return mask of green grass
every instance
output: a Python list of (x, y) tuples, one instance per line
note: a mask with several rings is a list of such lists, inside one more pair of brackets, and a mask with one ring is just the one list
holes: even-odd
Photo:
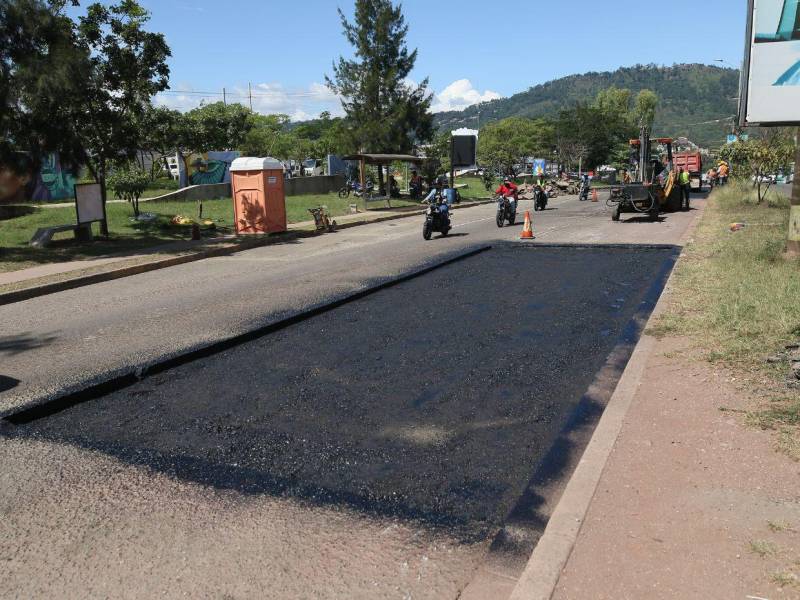
[(778, 550), (775, 544), (769, 541), (763, 540), (751, 540), (749, 543), (749, 548), (751, 552), (763, 558), (777, 554)]
[[(767, 364), (764, 358), (779, 352), (800, 337), (800, 262), (783, 258), (788, 228), (788, 199), (777, 193), (769, 195), (768, 202), (760, 206), (756, 204), (754, 191), (749, 184), (733, 184), (718, 190), (711, 196), (704, 216), (675, 273), (669, 309), (657, 320), (653, 334), (672, 334), (690, 337), (710, 362), (722, 365), (741, 375), (738, 379), (756, 379), (767, 382), (771, 401), (766, 408), (751, 415), (751, 421), (760, 426), (779, 429), (782, 449), (800, 458), (797, 441), (800, 422), (800, 395), (785, 386), (788, 367), (785, 363)], [(730, 232), (730, 223), (746, 223), (745, 229)]]
[[(173, 225), (169, 222), (176, 214), (194, 218), (197, 214), (197, 203), (193, 201), (140, 202), (140, 212), (157, 214), (157, 220), (148, 223), (132, 221), (133, 211), (128, 203), (107, 203), (110, 236), (108, 240), (98, 239), (91, 243), (79, 243), (74, 240), (72, 232), (56, 234), (50, 246), (42, 249), (30, 248), (29, 241), (37, 228), (75, 223), (75, 212), (73, 207), (27, 207), (28, 213), (11, 219), (0, 220), (0, 273), (48, 263), (88, 259), (128, 252), (132, 253), (161, 244), (189, 239), (191, 227)], [(289, 224), (313, 219), (307, 208), (325, 205), (332, 216), (350, 214), (350, 204), (356, 204), (360, 212), (386, 210), (386, 202), (371, 202), (366, 205), (362, 199), (354, 198), (340, 199), (337, 194), (311, 195), (287, 197), (286, 204)], [(233, 233), (233, 206), (230, 198), (203, 201), (203, 217), (214, 221), (214, 227), (204, 227), (204, 235), (209, 236)], [(390, 205), (394, 208), (412, 205), (417, 207), (418, 203), (393, 199)], [(95, 235), (99, 233), (98, 224), (93, 224)]]

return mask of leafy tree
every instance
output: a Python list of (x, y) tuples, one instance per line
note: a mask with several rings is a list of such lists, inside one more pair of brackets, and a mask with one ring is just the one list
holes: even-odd
[(239, 148), (245, 141), (247, 135), (254, 126), (252, 111), (238, 103), (228, 104), (221, 102), (205, 104), (188, 112), (187, 117), (189, 124), (193, 127), (202, 152), (232, 150)]
[(658, 104), (658, 97), (652, 90), (645, 89), (640, 91), (636, 98), (634, 112), (636, 122), (639, 127), (646, 127), (651, 130), (655, 121), (656, 111)]
[(796, 148), (794, 138), (790, 130), (779, 128), (767, 128), (754, 133), (745, 141), (739, 140), (720, 149), (720, 158), (728, 161), (734, 174), (745, 174), (753, 179), (753, 184), (757, 191), (758, 204), (762, 203), (772, 183), (771, 176), (780, 171), (788, 172), (795, 159)]
[(481, 164), (510, 175), (514, 174), (514, 166), (518, 164), (524, 164), (527, 158), (533, 156), (550, 158), (555, 140), (554, 135), (554, 128), (551, 122), (541, 119), (535, 120), (517, 117), (513, 117), (488, 125), (481, 130), (478, 143), (478, 159)]
[(582, 104), (578, 104), (574, 107), (561, 111), (556, 126), (558, 151), (567, 166), (596, 167), (607, 162), (615, 146), (619, 140), (620, 128), (618, 124), (608, 119), (604, 112), (595, 107)]
[(165, 107), (158, 107), (148, 106), (139, 118), (138, 127), (141, 137), (140, 147), (150, 154), (152, 165), (150, 174), (151, 180), (155, 179), (166, 156), (178, 153), (180, 149), (177, 142), (182, 138), (183, 134), (182, 128), (186, 126), (184, 115), (178, 111), (169, 109)]
[[(106, 202), (106, 182), (109, 163), (135, 155), (140, 139), (137, 124), (154, 94), (167, 88), (169, 71), (166, 60), (171, 54), (162, 34), (146, 32), (143, 27), (149, 19), (149, 13), (134, 0), (120, 0), (109, 7), (99, 3), (91, 4), (75, 29), (75, 43), (89, 58), (89, 65), (81, 85), (81, 93), (71, 99), (70, 109), (74, 131), (84, 152), (87, 166), (101, 188), (102, 200)], [(106, 227), (102, 234), (109, 235)]]
[(407, 27), (400, 6), (395, 6), (391, 0), (355, 0), (355, 21), (350, 23), (340, 8), (339, 13), (345, 37), (355, 50), (355, 59), (349, 60), (342, 57), (333, 66), (334, 77), (325, 77), (328, 87), (340, 96), (346, 115), (348, 136), (353, 147), (366, 152), (410, 152), (416, 144), (428, 141), (433, 133), (433, 118), (429, 111), (433, 96), (427, 92), (428, 79), (415, 86), (408, 83), (407, 79), (416, 62), (417, 51), (409, 51), (406, 45)]
[[(82, 92), (82, 78), (88, 63), (88, 55), (75, 45), (72, 21), (63, 14), (64, 1), (28, 0), (0, 0), (0, 164), (16, 169), (19, 163), (33, 163), (34, 169), (38, 168), (43, 156), (51, 152), (59, 152), (62, 164), (79, 163), (86, 155), (74, 133), (67, 108)], [(22, 162), (20, 153), (24, 153), (28, 158)], [(19, 164), (19, 169), (23, 170), (28, 167)]]
[(271, 156), (283, 159), (288, 157), (290, 145), (289, 135), (285, 130), (290, 118), (286, 115), (270, 115), (252, 114), (251, 119), (252, 127), (245, 137), (241, 149), (244, 154), (251, 156)]
[(148, 173), (142, 169), (135, 163), (129, 163), (121, 166), (114, 170), (108, 177), (108, 185), (118, 198), (128, 201), (132, 205), (135, 217), (140, 216), (139, 203), (139, 199), (146, 189), (150, 179)]

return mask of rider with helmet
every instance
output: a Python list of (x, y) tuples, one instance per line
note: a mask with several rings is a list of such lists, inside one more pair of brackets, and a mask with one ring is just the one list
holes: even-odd
[(504, 197), (509, 198), (513, 211), (516, 212), (518, 196), (518, 186), (511, 181), (510, 177), (505, 177), (502, 184), (495, 192), (495, 194)]

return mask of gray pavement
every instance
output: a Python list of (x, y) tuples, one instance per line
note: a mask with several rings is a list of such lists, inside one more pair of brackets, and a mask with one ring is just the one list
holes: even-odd
[[(456, 598), (482, 568), (495, 533), (609, 351), (660, 262), (634, 259), (646, 250), (539, 250), (549, 259), (529, 264), (530, 254), (481, 269), (470, 259), (250, 344), (146, 380), (132, 387), (23, 427), (3, 426), (0, 442), (0, 550), (0, 587), (8, 597), (389, 598)], [(225, 337), (474, 245), (516, 239), (521, 227), (497, 230), (491, 206), (458, 212), (456, 236), (423, 243), (419, 218), (371, 226), (278, 247), (271, 247), (72, 291), (0, 308), (2, 322), (23, 324), (5, 333), (3, 374), (20, 382), (1, 396), (6, 410), (117, 368)], [(658, 223), (612, 223), (605, 205), (560, 198), (534, 222), (539, 243), (677, 243), (693, 215), (679, 212)], [(545, 520), (555, 498), (542, 497), (535, 516)], [(441, 352), (447, 353), (443, 381), (430, 363)], [(497, 355), (508, 349), (510, 364), (498, 370)], [(507, 307), (494, 299), (498, 289), (511, 296)], [(536, 345), (547, 349), (548, 360), (535, 356)], [(493, 327), (498, 311), (509, 321)]]

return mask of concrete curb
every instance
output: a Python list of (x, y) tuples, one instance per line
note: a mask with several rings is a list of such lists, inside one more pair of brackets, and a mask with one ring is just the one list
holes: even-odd
[[(577, 541), (578, 536), (602, 475), (623, 425), (626, 416), (645, 373), (645, 368), (657, 340), (643, 333), (636, 346), (605, 410), (543, 533), (511, 595), (509, 600), (550, 600)], [(665, 285), (664, 290), (649, 318), (648, 323), (665, 310), (671, 282), (675, 272), (674, 268)], [(679, 246), (684, 247), (693, 234), (705, 211), (705, 204), (679, 241)], [(681, 261), (679, 256), (675, 266)]]
[[(51, 283), (0, 293), (0, 306), (14, 303), (59, 292), (131, 276), (214, 257), (225, 256), (239, 252), (298, 239), (314, 237), (323, 234), (313, 230), (296, 230), (274, 237), (268, 237), (244, 241), (219, 248), (205, 249), (183, 255), (119, 268), (103, 272), (63, 280)], [(343, 230), (355, 227), (422, 215), (425, 210), (414, 210), (406, 213), (383, 216), (375, 219), (342, 223), (337, 226), (337, 230)], [(494, 202), (491, 200), (483, 200), (461, 204), (453, 208), (458, 209), (472, 208)]]

